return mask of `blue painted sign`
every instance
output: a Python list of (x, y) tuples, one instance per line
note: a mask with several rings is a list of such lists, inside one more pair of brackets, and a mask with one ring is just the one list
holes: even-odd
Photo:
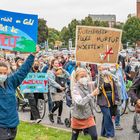
[(43, 73), (29, 73), (25, 79), (22, 83), (20, 87), (21, 93), (47, 93), (48, 91), (48, 78), (47, 74)]
[(36, 50), (37, 39), (38, 27), (38, 16), (36, 15), (25, 14), (0, 10), (0, 48), (9, 50), (13, 51), (28, 52), (35, 52)]

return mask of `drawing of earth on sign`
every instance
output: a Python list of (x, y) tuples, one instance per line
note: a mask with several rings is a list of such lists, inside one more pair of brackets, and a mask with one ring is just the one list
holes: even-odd
[(36, 42), (29, 36), (24, 32), (18, 29), (15, 30), (18, 32), (14, 33), (13, 32), (11, 33), (12, 28), (10, 27), (8, 27), (8, 29), (7, 33), (3, 32), (0, 33), (0, 37), (2, 41), (3, 40), (2, 42), (1, 40), (0, 47), (0, 48), (5, 49), (7, 49), (13, 51), (28, 52), (35, 52), (36, 50)]

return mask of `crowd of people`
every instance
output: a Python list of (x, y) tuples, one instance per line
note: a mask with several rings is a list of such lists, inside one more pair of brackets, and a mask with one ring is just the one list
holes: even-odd
[[(84, 135), (89, 134), (92, 140), (97, 140), (98, 138), (96, 127), (96, 118), (94, 109), (93, 104), (93, 99), (97, 97), (97, 103), (101, 110), (103, 116), (101, 126), (101, 136), (111, 139), (115, 137), (115, 130), (123, 130), (121, 123), (121, 119), (120, 115), (122, 110), (123, 103), (128, 100), (129, 96), (130, 96), (135, 106), (136, 110), (134, 117), (134, 123), (132, 127), (135, 133), (139, 133), (137, 126), (137, 117), (140, 112), (140, 78), (139, 67), (136, 68), (135, 72), (135, 76), (132, 77), (131, 72), (130, 58), (119, 58), (118, 64), (112, 65), (100, 65), (90, 64), (83, 62), (76, 62), (74, 58), (74, 54), (62, 55), (64, 54), (56, 54), (53, 56), (39, 56), (35, 54), (30, 54), (27, 59), (22, 58), (18, 56), (14, 60), (6, 59), (3, 54), (0, 57), (0, 124), (0, 140), (14, 140), (16, 136), (17, 131), (17, 127), (19, 123), (19, 119), (18, 115), (17, 104), (16, 91), (29, 72), (36, 73), (47, 73), (49, 81), (48, 91), (47, 95), (48, 103), (48, 108), (49, 112), (47, 112), (51, 123), (55, 123), (54, 114), (56, 114), (56, 110), (58, 110), (57, 119), (57, 124), (61, 125), (65, 124), (62, 119), (63, 107), (63, 101), (65, 96), (67, 104), (71, 109), (70, 115), (71, 117), (70, 119), (72, 131), (72, 135), (71, 140), (77, 140), (80, 132), (83, 131)], [(31, 117), (30, 118), (32, 122), (36, 123), (40, 123), (41, 119), (38, 107), (38, 99), (44, 99), (44, 95), (39, 93), (27, 93), (23, 95), (27, 98), (29, 102), (30, 110)], [(126, 84), (128, 81), (132, 81), (132, 85), (126, 88)], [(37, 51), (38, 54), (38, 48)]]

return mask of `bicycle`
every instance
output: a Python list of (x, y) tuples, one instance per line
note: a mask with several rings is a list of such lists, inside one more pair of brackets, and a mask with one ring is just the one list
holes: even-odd
[[(24, 113), (25, 109), (26, 108), (28, 107), (29, 109), (30, 107), (29, 103), (28, 98), (27, 100), (24, 96), (24, 94), (22, 94), (19, 87), (18, 87), (16, 91), (17, 103), (17, 105), (18, 111), (21, 106), (21, 109)], [(38, 107), (41, 119), (43, 119), (46, 113), (46, 103), (49, 101), (47, 100), (45, 95), (46, 95), (48, 94), (44, 94), (44, 99), (38, 99), (38, 106), (37, 104)], [(42, 94), (44, 93), (39, 93)]]

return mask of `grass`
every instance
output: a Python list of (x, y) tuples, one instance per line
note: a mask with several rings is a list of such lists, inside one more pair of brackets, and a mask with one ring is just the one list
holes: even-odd
[[(18, 128), (18, 132), (17, 135), (16, 140), (70, 140), (71, 136), (71, 133), (69, 132), (64, 131), (56, 129), (46, 127), (41, 125), (35, 124), (31, 124), (23, 122), (21, 122)], [(87, 136), (80, 135), (79, 139), (77, 140), (91, 140), (91, 138)], [(102, 138), (101, 138), (98, 140), (106, 140)]]

